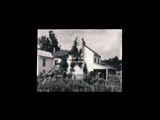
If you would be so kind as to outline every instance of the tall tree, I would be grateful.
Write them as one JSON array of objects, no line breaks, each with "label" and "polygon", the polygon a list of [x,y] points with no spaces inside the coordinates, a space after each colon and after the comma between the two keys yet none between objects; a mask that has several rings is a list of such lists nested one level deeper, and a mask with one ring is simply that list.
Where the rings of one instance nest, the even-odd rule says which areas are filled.
[{"label": "tall tree", "polygon": [[77,38],[76,36],[74,43],[74,46],[73,44],[71,51],[70,49],[69,54],[77,55],[78,53],[77,42]]},{"label": "tall tree", "polygon": [[86,63],[84,64],[83,73],[87,75],[88,71]]},{"label": "tall tree", "polygon": [[49,31],[49,38],[45,36],[41,36],[41,37],[37,39],[39,41],[37,42],[40,47],[40,50],[44,50],[52,53],[54,48],[55,48],[55,51],[53,52],[61,50],[60,49],[60,47],[58,47],[58,41],[53,31]]},{"label": "tall tree", "polygon": [[50,51],[53,52],[53,47],[54,49],[55,47],[55,51],[54,52],[59,50],[58,44],[59,44],[57,39],[53,31],[49,31],[49,37],[51,41],[51,46],[52,50],[51,48]]},{"label": "tall tree", "polygon": [[44,50],[50,52],[50,40],[45,36],[41,36],[41,38],[38,38],[38,43],[40,47],[41,50]]}]

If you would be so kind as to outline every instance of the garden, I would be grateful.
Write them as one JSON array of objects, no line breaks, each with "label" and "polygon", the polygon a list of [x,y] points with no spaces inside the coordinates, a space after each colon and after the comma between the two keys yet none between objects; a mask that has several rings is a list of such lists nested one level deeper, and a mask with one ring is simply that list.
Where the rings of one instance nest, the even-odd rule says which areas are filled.
[{"label": "garden", "polygon": [[56,68],[52,68],[51,70],[45,73],[41,73],[37,78],[37,92],[122,92],[122,78],[118,76],[109,76],[107,77],[107,81],[102,78],[98,80],[92,78],[93,73],[91,74],[85,75],[83,79],[72,79],[71,74],[65,74],[67,73],[61,70],[62,69],[56,70],[54,69]]}]

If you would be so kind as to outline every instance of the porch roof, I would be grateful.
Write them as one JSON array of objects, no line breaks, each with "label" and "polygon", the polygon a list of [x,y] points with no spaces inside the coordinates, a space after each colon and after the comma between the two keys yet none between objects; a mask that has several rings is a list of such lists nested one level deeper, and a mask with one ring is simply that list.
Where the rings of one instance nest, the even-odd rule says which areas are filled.
[{"label": "porch roof", "polygon": [[[112,69],[116,70],[116,68],[114,68],[108,65],[103,65],[94,63],[94,65],[96,65],[104,68],[105,69]],[[94,67],[94,69],[95,69],[95,68]]]}]

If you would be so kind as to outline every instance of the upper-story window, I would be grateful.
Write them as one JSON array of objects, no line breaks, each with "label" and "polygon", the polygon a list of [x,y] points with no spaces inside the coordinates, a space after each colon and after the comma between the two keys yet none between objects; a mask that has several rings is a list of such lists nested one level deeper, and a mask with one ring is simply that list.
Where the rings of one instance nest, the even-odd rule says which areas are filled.
[{"label": "upper-story window", "polygon": [[96,58],[94,58],[94,62],[96,63]]},{"label": "upper-story window", "polygon": [[57,65],[58,61],[59,60],[55,60],[55,65]]},{"label": "upper-story window", "polygon": [[98,60],[98,65],[99,63],[99,58]]},{"label": "upper-story window", "polygon": [[43,66],[46,66],[46,59],[43,59]]}]

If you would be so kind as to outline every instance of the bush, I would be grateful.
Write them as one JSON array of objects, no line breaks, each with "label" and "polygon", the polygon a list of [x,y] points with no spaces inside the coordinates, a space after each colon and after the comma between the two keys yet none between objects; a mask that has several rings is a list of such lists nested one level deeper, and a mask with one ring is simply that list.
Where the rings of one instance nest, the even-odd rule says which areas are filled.
[{"label": "bush", "polygon": [[[122,92],[122,81],[119,77],[113,76],[108,76],[107,82],[106,80],[102,78],[103,79],[98,80],[90,79],[93,78],[89,76],[85,76],[83,80],[72,80],[71,78],[72,74],[67,74],[64,72],[59,70],[55,70],[54,68],[52,69],[46,73],[41,73],[37,78],[37,91],[40,92]],[[70,79],[67,79],[68,78]]]}]

